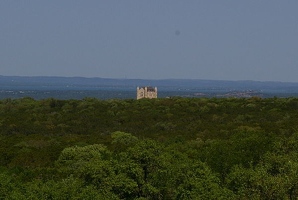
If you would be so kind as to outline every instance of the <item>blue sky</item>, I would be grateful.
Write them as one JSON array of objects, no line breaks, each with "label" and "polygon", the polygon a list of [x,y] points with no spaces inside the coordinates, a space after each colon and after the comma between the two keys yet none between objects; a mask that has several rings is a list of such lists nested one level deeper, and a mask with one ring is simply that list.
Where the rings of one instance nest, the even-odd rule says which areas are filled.
[{"label": "blue sky", "polygon": [[298,82],[298,0],[282,0],[191,0],[184,1],[178,0],[117,0],[53,0],[49,1],[33,0],[0,0],[0,75],[42,76],[76,76],[91,77],[156,79],[179,78],[223,80],[246,80]]}]

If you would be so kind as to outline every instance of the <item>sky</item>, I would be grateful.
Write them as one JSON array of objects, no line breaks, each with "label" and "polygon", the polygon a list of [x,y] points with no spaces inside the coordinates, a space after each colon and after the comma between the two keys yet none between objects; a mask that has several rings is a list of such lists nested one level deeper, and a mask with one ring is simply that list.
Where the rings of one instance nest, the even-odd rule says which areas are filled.
[{"label": "sky", "polygon": [[98,77],[109,78],[148,79],[199,79],[222,80],[244,80],[298,82],[298,0],[203,0],[104,0],[52,0],[48,1],[34,0],[0,0],[0,75],[35,76]]}]

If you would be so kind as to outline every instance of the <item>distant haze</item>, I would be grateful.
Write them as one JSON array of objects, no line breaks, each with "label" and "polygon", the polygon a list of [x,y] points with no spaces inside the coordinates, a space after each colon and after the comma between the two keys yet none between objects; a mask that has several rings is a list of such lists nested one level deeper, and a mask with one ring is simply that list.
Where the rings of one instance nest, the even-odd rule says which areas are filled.
[{"label": "distant haze", "polygon": [[69,76],[116,78],[157,79],[177,78],[182,79],[242,80],[298,82],[298,0],[264,0],[260,1],[222,0],[203,1],[195,0],[184,1],[178,0],[149,1],[131,0],[120,1],[110,0],[105,1],[95,0],[74,1],[70,0],[55,0],[47,1],[33,0],[19,1],[1,0],[0,5],[0,75],[35,76]]}]

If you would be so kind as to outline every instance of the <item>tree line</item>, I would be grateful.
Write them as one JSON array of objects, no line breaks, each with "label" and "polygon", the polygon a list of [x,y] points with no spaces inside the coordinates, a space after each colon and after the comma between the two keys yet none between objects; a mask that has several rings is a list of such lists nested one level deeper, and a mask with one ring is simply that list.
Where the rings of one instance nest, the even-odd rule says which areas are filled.
[{"label": "tree line", "polygon": [[82,100],[64,100],[52,99],[36,100],[29,98],[0,100],[0,199],[298,199],[298,142],[297,121],[298,98],[269,98],[265,99],[254,97],[252,98],[176,98],[131,100],[100,100],[92,98],[86,98]]}]

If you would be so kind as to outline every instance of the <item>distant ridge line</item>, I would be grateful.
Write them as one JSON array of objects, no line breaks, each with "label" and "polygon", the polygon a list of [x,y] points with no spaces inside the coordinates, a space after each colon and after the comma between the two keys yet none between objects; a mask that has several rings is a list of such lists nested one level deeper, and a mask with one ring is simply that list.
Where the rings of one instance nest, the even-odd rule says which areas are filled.
[{"label": "distant ridge line", "polygon": [[80,77],[46,76],[6,76],[0,75],[0,86],[24,86],[28,85],[41,86],[65,86],[67,85],[101,87],[99,86],[124,87],[151,86],[158,87],[176,87],[199,88],[211,89],[218,88],[227,88],[237,90],[251,89],[256,90],[269,89],[293,88],[298,89],[298,82],[263,81],[241,80],[218,80],[196,79],[130,79],[112,78],[90,77]]},{"label": "distant ridge line", "polygon": [[204,79],[197,79],[189,78],[191,79],[183,78],[172,78],[156,79],[152,79],[132,78],[114,78],[94,77],[74,76],[28,76],[8,75],[0,75],[0,78],[12,78],[29,79],[27,78],[34,79],[38,79],[42,78],[47,79],[95,79],[108,80],[135,81],[201,81],[206,82],[204,81],[211,82],[247,82],[266,83],[285,83],[298,84],[298,82],[277,81],[270,81],[250,80],[224,80]]}]

